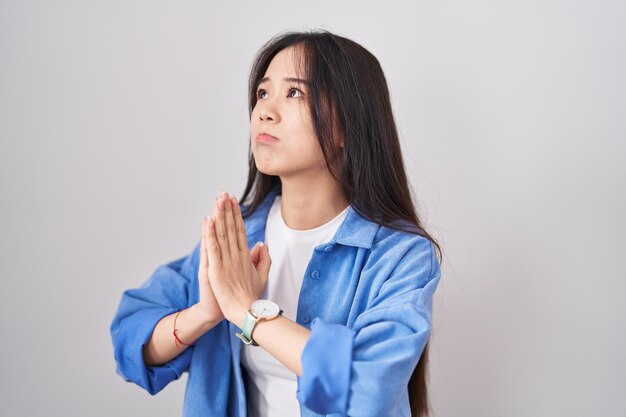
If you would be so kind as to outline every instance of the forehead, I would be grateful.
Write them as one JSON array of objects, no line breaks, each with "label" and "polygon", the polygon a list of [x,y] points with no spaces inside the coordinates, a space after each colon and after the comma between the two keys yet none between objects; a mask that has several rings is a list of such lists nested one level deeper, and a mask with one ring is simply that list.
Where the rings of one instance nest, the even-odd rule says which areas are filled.
[{"label": "forehead", "polygon": [[304,63],[301,49],[294,46],[290,46],[282,50],[275,55],[271,61],[263,77],[275,78],[292,77],[296,77],[302,74],[303,65]]}]

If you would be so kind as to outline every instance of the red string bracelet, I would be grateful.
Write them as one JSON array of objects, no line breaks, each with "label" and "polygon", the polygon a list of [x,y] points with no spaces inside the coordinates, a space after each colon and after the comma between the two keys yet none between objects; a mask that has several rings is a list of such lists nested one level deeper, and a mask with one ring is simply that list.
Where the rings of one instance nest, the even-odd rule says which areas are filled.
[{"label": "red string bracelet", "polygon": [[183,311],[187,309],[186,307],[185,309],[178,311],[178,313],[176,315],[174,320],[173,333],[175,339],[175,343],[177,347],[180,347],[179,344],[186,346],[191,346],[191,344],[187,344],[181,341],[176,334],[178,330],[176,327],[176,322],[179,314]]}]

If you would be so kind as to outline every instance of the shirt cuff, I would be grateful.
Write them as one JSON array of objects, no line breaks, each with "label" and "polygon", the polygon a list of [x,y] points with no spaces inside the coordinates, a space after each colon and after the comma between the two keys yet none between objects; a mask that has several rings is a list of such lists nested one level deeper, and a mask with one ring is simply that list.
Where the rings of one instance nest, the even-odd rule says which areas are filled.
[{"label": "shirt cuff", "polygon": [[343,325],[327,323],[318,317],[312,321],[310,338],[304,348],[301,359],[302,363],[302,376],[298,377],[298,383],[297,398],[300,403],[312,411],[323,414],[336,413],[346,413],[350,390],[350,383],[353,345],[356,332]]},{"label": "shirt cuff", "polygon": [[177,311],[177,309],[144,309],[124,319],[115,342],[115,357],[117,365],[116,372],[126,380],[137,384],[153,395],[159,392],[171,381],[179,378],[189,365],[193,351],[193,346],[189,347],[179,355],[168,362],[158,366],[146,366],[143,357],[143,348],[148,342],[158,322],[164,317]]}]

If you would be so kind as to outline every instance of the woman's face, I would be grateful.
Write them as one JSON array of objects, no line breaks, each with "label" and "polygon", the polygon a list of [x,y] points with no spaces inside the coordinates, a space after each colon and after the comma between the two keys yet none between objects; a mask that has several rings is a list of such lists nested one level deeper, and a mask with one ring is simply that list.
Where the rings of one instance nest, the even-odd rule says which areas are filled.
[{"label": "woman's face", "polygon": [[[307,100],[308,88],[305,80],[298,81],[299,76],[296,72],[296,63],[297,55],[293,46],[280,51],[272,60],[257,89],[257,101],[251,115],[251,148],[258,170],[265,174],[287,177],[299,174],[313,174],[326,169],[326,163],[313,127]],[[262,135],[271,135],[278,140],[266,140],[271,138]]]}]

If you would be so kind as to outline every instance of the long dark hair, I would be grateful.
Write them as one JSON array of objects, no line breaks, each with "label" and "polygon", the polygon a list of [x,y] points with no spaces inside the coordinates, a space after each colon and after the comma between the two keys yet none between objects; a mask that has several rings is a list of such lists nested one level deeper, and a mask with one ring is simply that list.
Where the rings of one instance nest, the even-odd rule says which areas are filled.
[{"label": "long dark hair", "polygon": [[[275,36],[260,49],[253,62],[249,79],[249,111],[251,116],[257,100],[257,88],[274,56],[286,47],[295,46],[302,55],[303,71],[310,83],[307,96],[315,131],[331,175],[338,183],[349,204],[362,216],[383,226],[424,236],[435,245],[441,263],[441,247],[424,229],[416,212],[405,170],[396,126],[393,116],[386,79],[378,60],[362,46],[353,41],[324,30],[305,32],[288,32]],[[240,201],[248,204],[244,218],[253,213],[266,196],[280,181],[279,176],[267,175],[258,170],[252,153],[249,147],[249,172],[246,188]],[[408,384],[412,417],[426,416],[429,412],[426,378],[429,345],[428,341]],[[343,149],[336,147],[336,135],[342,135],[344,139]]]}]

